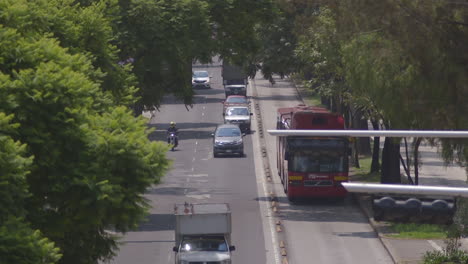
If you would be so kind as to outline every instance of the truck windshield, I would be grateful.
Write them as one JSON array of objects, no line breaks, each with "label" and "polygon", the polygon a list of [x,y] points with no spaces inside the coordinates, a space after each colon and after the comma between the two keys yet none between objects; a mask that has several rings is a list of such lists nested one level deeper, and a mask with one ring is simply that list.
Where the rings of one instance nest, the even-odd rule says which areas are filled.
[{"label": "truck windshield", "polygon": [[324,172],[343,172],[347,171],[345,154],[341,151],[333,151],[321,149],[318,149],[313,151],[305,151],[291,152],[289,163],[289,170],[293,172],[317,172],[315,173]]},{"label": "truck windshield", "polygon": [[226,241],[222,238],[189,238],[182,241],[180,252],[201,251],[209,251],[226,252],[228,251],[228,247]]}]

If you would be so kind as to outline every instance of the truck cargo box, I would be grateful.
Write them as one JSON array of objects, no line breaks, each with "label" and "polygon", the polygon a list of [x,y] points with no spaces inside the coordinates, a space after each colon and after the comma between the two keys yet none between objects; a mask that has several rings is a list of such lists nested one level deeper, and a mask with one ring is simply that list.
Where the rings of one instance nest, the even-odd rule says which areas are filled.
[{"label": "truck cargo box", "polygon": [[224,203],[214,203],[192,204],[185,203],[187,204],[176,204],[174,210],[176,220],[175,233],[176,244],[179,243],[183,236],[194,235],[211,235],[220,234],[225,235],[230,244],[231,222],[231,212],[228,204]]}]

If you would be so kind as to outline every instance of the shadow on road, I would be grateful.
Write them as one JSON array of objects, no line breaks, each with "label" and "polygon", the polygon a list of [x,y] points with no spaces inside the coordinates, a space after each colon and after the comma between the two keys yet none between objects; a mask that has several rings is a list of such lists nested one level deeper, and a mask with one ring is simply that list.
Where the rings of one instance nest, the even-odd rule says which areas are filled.
[{"label": "shadow on road", "polygon": [[140,223],[136,231],[140,232],[153,231],[159,231],[174,230],[175,228],[175,218],[174,214],[150,214],[145,220],[144,222]]},{"label": "shadow on road", "polygon": [[[179,142],[179,146],[181,146],[181,142],[185,140],[197,139],[201,140],[202,139],[210,139],[212,138],[211,133],[214,133],[211,131],[189,130],[185,130],[183,131],[179,131],[178,136]],[[154,132],[149,135],[149,139],[152,141],[167,141],[167,135],[165,130],[162,131],[160,130]]]},{"label": "shadow on road", "polygon": [[[347,197],[344,201],[338,201],[335,199],[309,199],[297,201],[290,203],[286,197],[279,197],[277,200],[279,206],[277,215],[280,220],[289,221],[312,222],[336,222],[359,223],[367,223],[368,219],[363,216],[361,211],[354,202],[351,197]],[[257,200],[266,201],[271,201],[270,197],[258,197]]]}]

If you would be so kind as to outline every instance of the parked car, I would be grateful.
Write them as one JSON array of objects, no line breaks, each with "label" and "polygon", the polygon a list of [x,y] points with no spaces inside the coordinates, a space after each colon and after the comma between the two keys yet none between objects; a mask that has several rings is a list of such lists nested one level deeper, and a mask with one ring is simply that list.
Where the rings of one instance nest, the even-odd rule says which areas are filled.
[{"label": "parked car", "polygon": [[232,96],[228,96],[224,102],[223,100],[223,110],[224,112],[226,108],[232,106],[249,106],[250,102],[248,100],[246,96],[238,95],[230,95]]},{"label": "parked car", "polygon": [[229,124],[222,124],[217,127],[215,131],[212,135],[213,139],[213,153],[214,157],[218,157],[220,153],[221,154],[237,154],[240,156],[244,156],[244,151],[243,136],[245,136],[237,125]]},{"label": "parked car", "polygon": [[230,107],[227,107],[223,113],[224,119],[224,123],[227,124],[233,124],[238,125],[241,130],[242,131],[246,132],[250,132],[251,130],[251,116],[253,115],[250,111],[249,107],[245,106],[234,106]]},{"label": "parked car", "polygon": [[192,88],[202,88],[207,89],[211,88],[210,81],[211,77],[207,71],[194,71],[192,75]]}]

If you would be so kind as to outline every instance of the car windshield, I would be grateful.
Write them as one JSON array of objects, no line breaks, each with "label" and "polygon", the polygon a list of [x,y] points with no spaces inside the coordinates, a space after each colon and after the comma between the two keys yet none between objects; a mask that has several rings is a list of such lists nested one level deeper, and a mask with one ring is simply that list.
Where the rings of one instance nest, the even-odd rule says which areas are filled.
[{"label": "car windshield", "polygon": [[247,102],[246,98],[242,97],[228,97],[226,101],[228,103],[247,103]]},{"label": "car windshield", "polygon": [[193,76],[196,77],[208,77],[208,72],[204,71],[197,71],[193,73]]},{"label": "car windshield", "polygon": [[209,251],[226,252],[228,251],[228,247],[226,241],[222,238],[190,238],[183,240],[183,241],[181,245],[181,252],[200,251]]},{"label": "car windshield", "polygon": [[226,115],[230,116],[235,115],[249,115],[249,112],[247,108],[228,108],[226,111]]},{"label": "car windshield", "polygon": [[291,157],[289,166],[291,171],[298,172],[344,172],[347,170],[346,165],[345,153],[342,151],[330,151],[317,149],[313,151],[307,151],[293,152]]},{"label": "car windshield", "polygon": [[237,128],[221,128],[217,130],[216,135],[218,137],[231,137],[240,136],[241,134],[240,130]]}]

